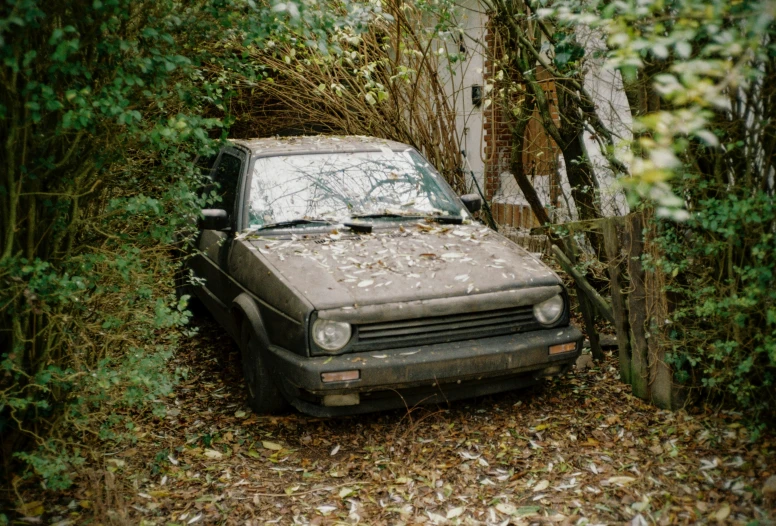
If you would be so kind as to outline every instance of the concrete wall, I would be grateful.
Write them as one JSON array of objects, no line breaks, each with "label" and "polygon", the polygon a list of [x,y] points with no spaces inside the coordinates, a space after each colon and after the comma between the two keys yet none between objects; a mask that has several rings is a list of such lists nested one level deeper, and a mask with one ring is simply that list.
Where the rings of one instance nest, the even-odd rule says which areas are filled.
[{"label": "concrete wall", "polygon": [[458,140],[462,150],[466,151],[466,158],[480,185],[484,189],[484,179],[485,155],[483,131],[483,109],[474,105],[472,101],[472,86],[483,86],[483,68],[484,54],[483,45],[487,18],[476,0],[463,0],[457,17],[465,32],[459,42],[447,42],[447,53],[456,54],[461,52],[461,45],[465,50],[465,59],[444,70],[440,69],[448,93],[451,106],[455,108]]}]

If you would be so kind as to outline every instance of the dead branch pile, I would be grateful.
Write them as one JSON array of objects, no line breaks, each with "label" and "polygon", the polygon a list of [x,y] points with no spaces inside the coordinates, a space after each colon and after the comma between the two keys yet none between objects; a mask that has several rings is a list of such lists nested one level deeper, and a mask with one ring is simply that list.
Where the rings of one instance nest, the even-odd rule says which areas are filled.
[{"label": "dead branch pile", "polygon": [[439,51],[444,39],[439,24],[429,22],[427,14],[414,5],[392,2],[384,6],[392,17],[374,21],[365,33],[357,34],[343,29],[332,34],[332,46],[342,49],[339,53],[325,54],[309,48],[300,42],[274,43],[262,49],[252,48],[247,51],[251,60],[265,68],[266,79],[240,88],[233,111],[237,119],[232,134],[236,136],[265,136],[310,133],[336,133],[375,136],[408,143],[423,153],[456,190],[464,190],[460,148],[455,128],[455,112],[440,76],[441,69],[447,66],[448,55]]}]

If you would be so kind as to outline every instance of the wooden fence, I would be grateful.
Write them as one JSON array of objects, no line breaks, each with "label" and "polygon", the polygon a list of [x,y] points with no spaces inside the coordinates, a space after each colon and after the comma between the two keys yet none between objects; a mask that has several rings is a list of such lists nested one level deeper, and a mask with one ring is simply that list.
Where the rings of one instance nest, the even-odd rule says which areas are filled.
[{"label": "wooden fence", "polygon": [[[575,266],[574,246],[557,241],[551,250],[561,265],[574,280],[594,359],[603,356],[595,326],[595,319],[601,317],[613,323],[617,336],[620,372],[622,381],[631,385],[635,396],[650,401],[660,408],[675,409],[684,404],[685,394],[683,388],[673,382],[673,373],[665,358],[669,345],[667,330],[670,303],[663,289],[663,279],[658,269],[645,270],[641,258],[649,247],[648,213],[639,212],[623,217],[615,217],[557,225],[569,234],[563,238],[570,240],[576,232],[594,232],[602,241],[602,259],[607,271],[610,284],[608,300],[602,297]],[[536,234],[547,230],[543,227],[532,231]]]}]

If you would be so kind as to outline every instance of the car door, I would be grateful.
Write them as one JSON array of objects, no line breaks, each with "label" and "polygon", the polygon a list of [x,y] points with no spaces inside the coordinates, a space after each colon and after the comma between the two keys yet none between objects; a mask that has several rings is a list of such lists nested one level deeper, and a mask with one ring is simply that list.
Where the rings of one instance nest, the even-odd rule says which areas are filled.
[{"label": "car door", "polygon": [[231,317],[229,313],[231,302],[236,293],[235,289],[236,285],[227,273],[227,262],[235,234],[239,229],[239,208],[238,198],[247,163],[247,154],[238,148],[226,147],[220,154],[211,173],[212,188],[218,195],[217,202],[210,206],[214,208],[226,210],[229,220],[229,228],[222,230],[202,229],[197,244],[199,255],[191,265],[197,277],[204,279],[204,283],[198,292],[200,297],[219,322],[231,332],[233,330]]}]

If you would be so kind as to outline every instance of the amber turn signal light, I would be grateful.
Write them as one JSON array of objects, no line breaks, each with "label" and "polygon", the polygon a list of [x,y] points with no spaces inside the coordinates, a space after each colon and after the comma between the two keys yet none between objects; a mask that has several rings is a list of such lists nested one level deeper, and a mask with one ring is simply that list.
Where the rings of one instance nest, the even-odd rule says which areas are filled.
[{"label": "amber turn signal light", "polygon": [[321,379],[323,383],[342,382],[347,381],[351,381],[360,379],[360,370],[350,370],[346,371],[329,372],[321,373]]},{"label": "amber turn signal light", "polygon": [[576,342],[570,342],[570,343],[555,345],[549,347],[549,354],[551,355],[574,351],[576,348]]}]

